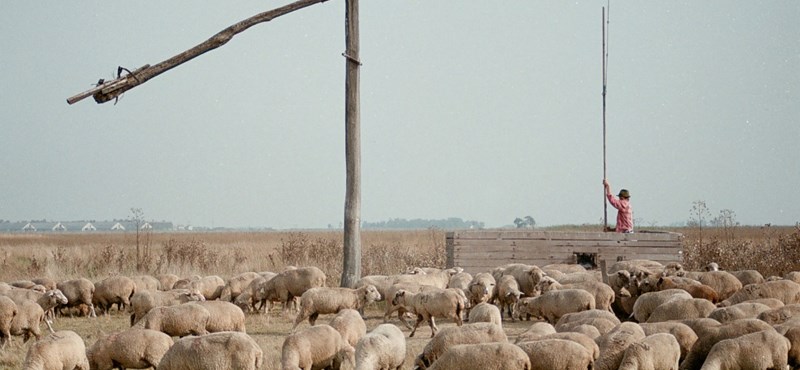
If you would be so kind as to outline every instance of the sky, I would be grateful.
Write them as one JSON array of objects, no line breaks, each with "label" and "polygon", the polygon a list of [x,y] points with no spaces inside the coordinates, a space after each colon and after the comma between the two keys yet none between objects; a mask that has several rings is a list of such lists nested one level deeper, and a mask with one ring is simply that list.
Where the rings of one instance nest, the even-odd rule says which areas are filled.
[{"label": "sky", "polygon": [[[289,2],[272,0],[221,2],[168,1],[152,7],[131,2],[8,1],[0,3],[0,170],[0,220],[107,220],[131,217],[131,208],[140,208],[145,219],[208,227],[323,228],[343,223],[345,188],[344,115],[344,0],[330,0],[256,26],[234,37],[229,43],[127,92],[118,103],[96,104],[91,98],[70,106],[65,99],[90,88],[100,78],[111,79],[119,66],[133,69],[163,61],[203,41],[233,23]],[[603,222],[602,11],[607,1],[512,1],[360,1],[362,221],[374,222],[396,218],[438,219],[456,217],[499,228],[529,214],[540,226]],[[800,216],[800,1],[626,1],[614,0],[609,11],[606,173],[615,194],[622,186],[630,191],[637,225],[664,226],[688,221],[693,202],[705,201],[711,216],[730,209],[742,225],[795,225]],[[612,225],[616,212],[609,205],[608,217]]]}]

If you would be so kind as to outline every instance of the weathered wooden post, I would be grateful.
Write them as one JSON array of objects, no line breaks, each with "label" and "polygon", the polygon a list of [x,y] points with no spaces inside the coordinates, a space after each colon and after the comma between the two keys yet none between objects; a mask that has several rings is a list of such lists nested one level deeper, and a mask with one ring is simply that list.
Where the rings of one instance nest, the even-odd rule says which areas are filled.
[{"label": "weathered wooden post", "polygon": [[361,249],[360,226],[361,194],[360,129],[360,89],[359,68],[361,64],[359,60],[359,41],[358,0],[346,0],[346,13],[345,32],[346,50],[344,55],[346,59],[345,106],[346,190],[344,220],[343,267],[341,282],[342,287],[353,287],[360,278],[361,274]]}]

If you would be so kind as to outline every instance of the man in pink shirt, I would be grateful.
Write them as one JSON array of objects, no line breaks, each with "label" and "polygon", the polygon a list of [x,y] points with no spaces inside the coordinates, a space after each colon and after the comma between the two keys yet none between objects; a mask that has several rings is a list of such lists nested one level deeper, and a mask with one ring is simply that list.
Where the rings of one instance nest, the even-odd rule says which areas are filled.
[{"label": "man in pink shirt", "polygon": [[606,179],[604,179],[603,184],[605,188],[605,192],[609,202],[612,206],[618,210],[615,230],[619,233],[633,233],[633,225],[632,208],[630,204],[630,195],[627,189],[621,189],[617,198],[611,193],[610,185]]}]

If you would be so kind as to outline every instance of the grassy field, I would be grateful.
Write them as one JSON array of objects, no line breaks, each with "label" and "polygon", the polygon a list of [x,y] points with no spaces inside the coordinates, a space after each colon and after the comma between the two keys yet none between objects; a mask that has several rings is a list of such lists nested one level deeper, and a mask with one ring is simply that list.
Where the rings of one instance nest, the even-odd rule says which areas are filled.
[{"label": "grassy field", "polygon": [[[299,231],[291,232],[169,233],[140,234],[138,246],[135,233],[119,234],[50,233],[34,234],[0,234],[0,281],[10,281],[40,277],[49,277],[60,280],[84,276],[96,282],[115,274],[129,275],[171,273],[181,276],[196,275],[217,275],[226,278],[245,271],[279,271],[288,265],[314,265],[326,272],[329,286],[338,286],[341,274],[342,232],[328,231]],[[800,269],[800,226],[784,227],[736,227],[726,228],[702,228],[658,229],[684,233],[684,263],[687,269],[698,269],[712,260],[729,270],[756,269],[765,276],[782,275],[786,272]],[[445,262],[445,231],[431,229],[414,231],[367,231],[362,234],[362,275],[399,273],[413,266],[443,267]],[[247,331],[264,350],[268,369],[277,369],[280,359],[280,348],[294,318],[275,311],[271,313],[269,324],[262,315],[248,315]],[[113,312],[110,316],[96,318],[57,318],[55,328],[75,330],[91,345],[98,337],[128,327],[128,314]],[[22,345],[20,338],[14,338],[5,351],[0,352],[0,368],[15,369],[21,366],[29,344]],[[408,340],[407,369],[428,339],[431,331],[427,327],[419,329],[416,337]],[[381,303],[367,310],[367,325],[370,330],[382,322],[383,307]],[[530,323],[508,322],[506,326],[507,333],[512,339],[528,327]],[[597,231],[597,226],[552,228],[555,230]],[[439,327],[454,325],[448,320],[441,320]],[[326,322],[331,318],[323,316],[319,322]]]}]

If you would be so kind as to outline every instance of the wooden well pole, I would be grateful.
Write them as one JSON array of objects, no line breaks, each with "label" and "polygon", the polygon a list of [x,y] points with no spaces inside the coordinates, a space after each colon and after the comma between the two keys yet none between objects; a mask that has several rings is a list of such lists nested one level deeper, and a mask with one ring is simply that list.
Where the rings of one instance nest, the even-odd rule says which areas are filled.
[{"label": "wooden well pole", "polygon": [[341,279],[341,286],[353,288],[361,276],[361,242],[360,233],[361,195],[360,128],[360,87],[359,68],[361,64],[359,60],[359,41],[358,0],[346,0],[346,15],[345,32],[346,50],[344,54],[346,61],[345,102],[345,125],[346,187],[344,220],[343,269]]}]

